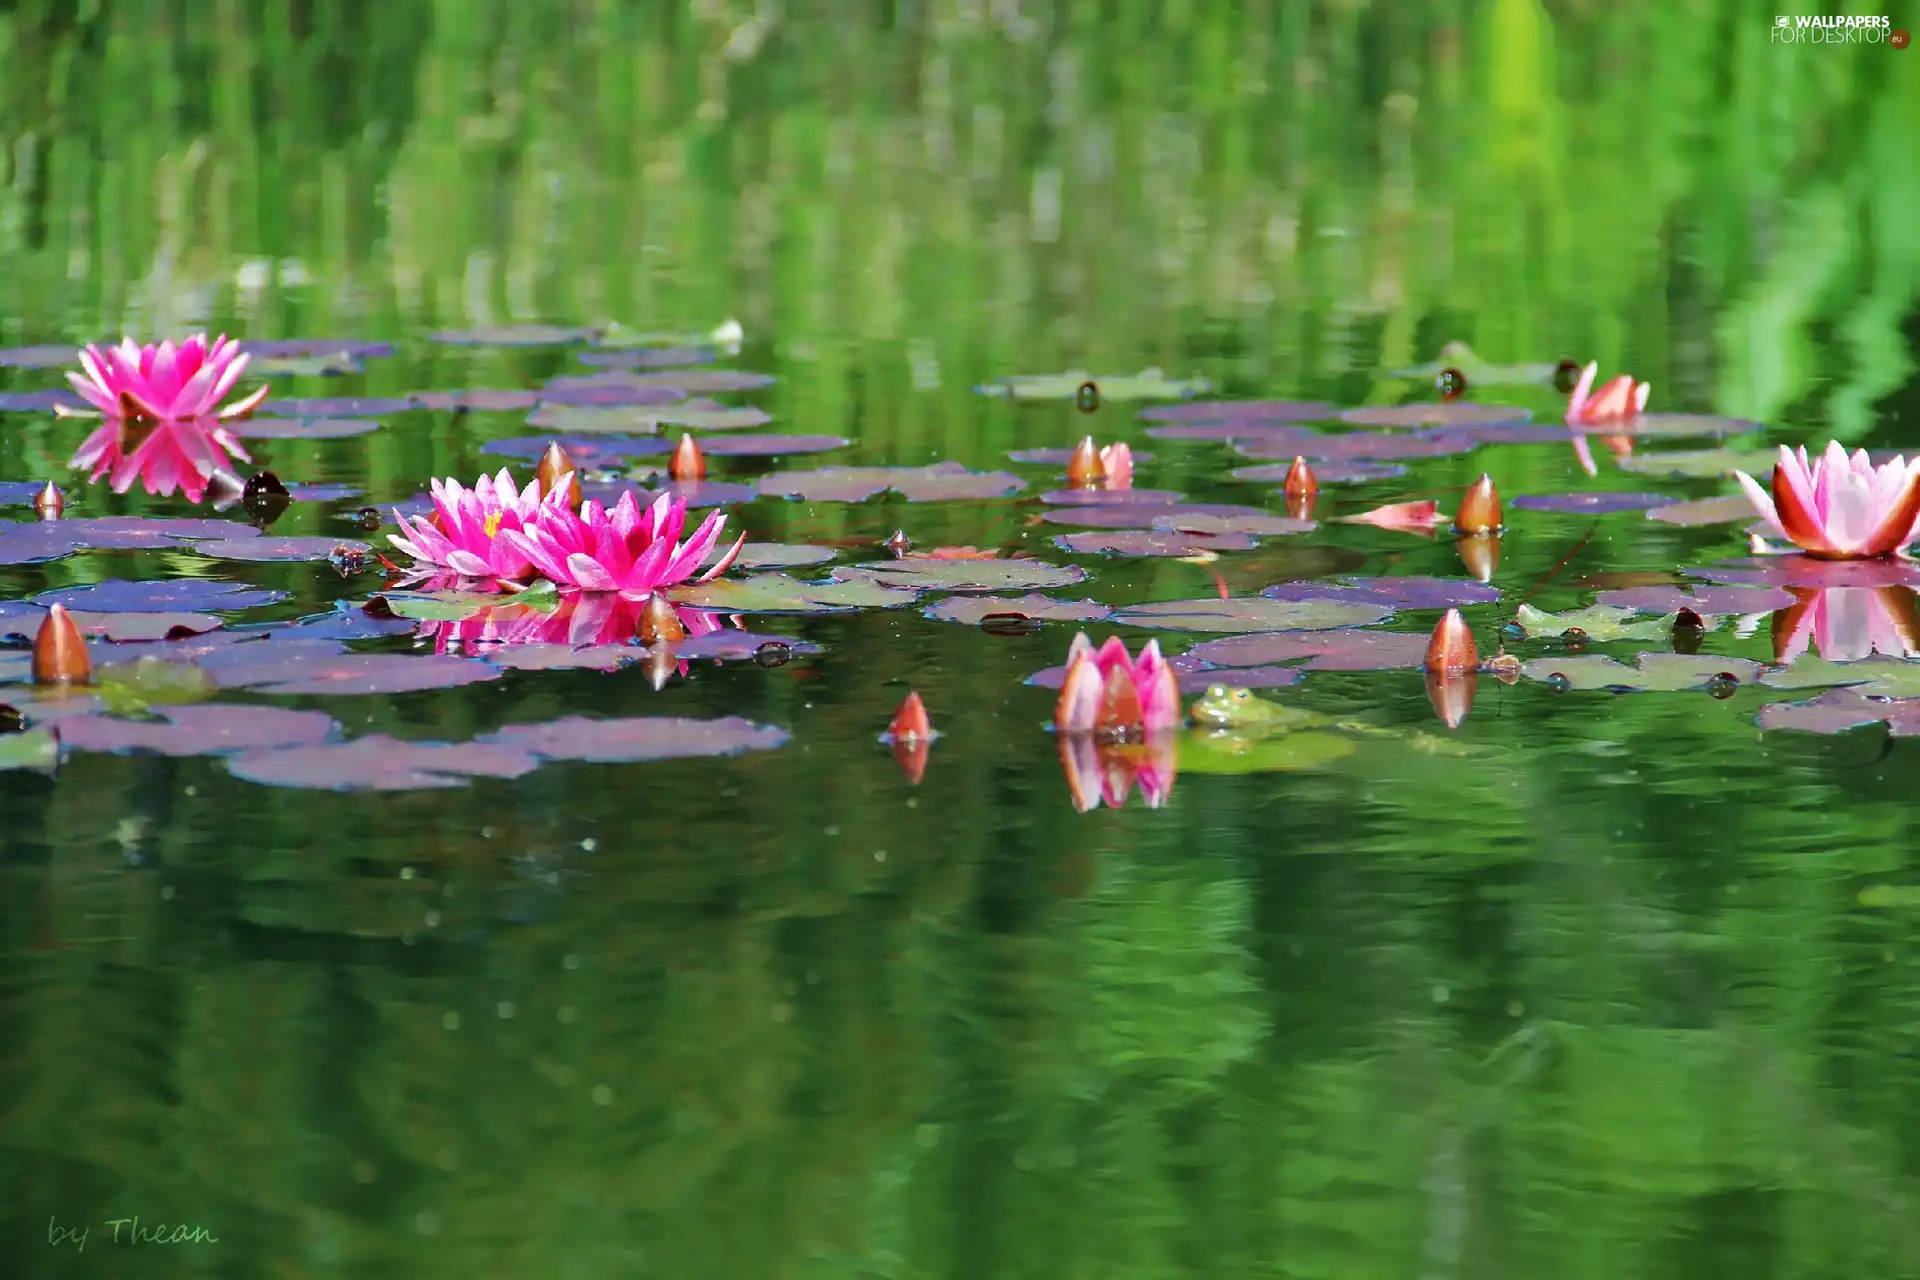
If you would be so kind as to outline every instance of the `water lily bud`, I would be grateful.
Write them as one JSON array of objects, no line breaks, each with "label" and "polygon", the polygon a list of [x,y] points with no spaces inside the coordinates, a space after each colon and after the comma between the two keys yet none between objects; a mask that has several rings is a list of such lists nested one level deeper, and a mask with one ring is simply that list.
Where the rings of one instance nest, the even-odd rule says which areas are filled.
[{"label": "water lily bud", "polygon": [[1455,729],[1463,722],[1470,710],[1477,688],[1477,676],[1471,672],[1446,674],[1429,673],[1426,678],[1426,688],[1430,702],[1438,718],[1450,729]]},{"label": "water lily bud", "polygon": [[902,558],[914,545],[911,539],[905,534],[904,530],[896,529],[891,535],[880,544],[896,558]]},{"label": "water lily bud", "polygon": [[1068,463],[1067,478],[1069,487],[1082,488],[1098,486],[1105,477],[1104,465],[1092,436],[1086,436],[1075,448]]},{"label": "water lily bud", "polygon": [[898,742],[911,739],[930,740],[932,736],[930,721],[924,705],[917,691],[911,691],[903,701],[889,725],[886,734],[891,741]]},{"label": "water lily bud", "polygon": [[44,487],[36,496],[33,503],[33,508],[41,520],[55,520],[61,517],[64,507],[63,493],[49,480]]},{"label": "water lily bud", "polygon": [[1100,716],[1103,700],[1103,682],[1089,644],[1082,653],[1076,640],[1076,651],[1069,654],[1065,673],[1056,702],[1055,725],[1057,730],[1064,733],[1084,733],[1093,731]]},{"label": "water lily bud", "polygon": [[1284,478],[1283,492],[1288,498],[1303,497],[1311,497],[1319,492],[1319,484],[1311,468],[1303,456],[1296,456]]},{"label": "water lily bud", "polygon": [[1456,547],[1463,564],[1476,580],[1484,584],[1490,582],[1498,567],[1500,555],[1500,541],[1496,538],[1480,536],[1466,536],[1456,539]]},{"label": "water lily bud", "polygon": [[1486,535],[1499,533],[1503,529],[1501,505],[1491,475],[1483,474],[1466,490],[1455,518],[1455,533],[1467,535]]},{"label": "water lily bud", "polygon": [[670,602],[658,590],[648,597],[639,617],[637,631],[642,644],[648,646],[675,642],[686,637],[687,631]]},{"label": "water lily bud", "polygon": [[1094,726],[1095,735],[1107,740],[1124,739],[1139,734],[1143,720],[1143,710],[1138,690],[1129,671],[1117,667],[1109,669],[1102,686],[1099,707]]},{"label": "water lily bud", "polygon": [[1110,490],[1124,490],[1132,488],[1133,462],[1130,447],[1124,443],[1117,443],[1100,450],[1101,467],[1104,473],[1104,487]]},{"label": "water lily bud", "polygon": [[31,673],[35,684],[67,684],[88,682],[91,677],[91,662],[84,640],[68,612],[62,605],[52,605],[36,636],[32,652]]},{"label": "water lily bud", "polygon": [[1424,663],[1426,670],[1437,673],[1465,672],[1477,669],[1479,662],[1477,651],[1471,632],[1459,610],[1450,608],[1434,629],[1427,648]]},{"label": "water lily bud", "polygon": [[1283,500],[1285,509],[1289,517],[1300,520],[1311,519],[1318,495],[1310,494],[1286,495]]},{"label": "water lily bud", "polygon": [[578,511],[583,501],[576,465],[568,453],[556,442],[551,442],[539,461],[536,475],[542,497],[552,494],[563,481],[569,486],[567,504]]},{"label": "water lily bud", "polygon": [[699,481],[705,477],[707,470],[704,456],[697,444],[690,435],[683,433],[670,461],[668,474],[672,480],[683,482]]}]

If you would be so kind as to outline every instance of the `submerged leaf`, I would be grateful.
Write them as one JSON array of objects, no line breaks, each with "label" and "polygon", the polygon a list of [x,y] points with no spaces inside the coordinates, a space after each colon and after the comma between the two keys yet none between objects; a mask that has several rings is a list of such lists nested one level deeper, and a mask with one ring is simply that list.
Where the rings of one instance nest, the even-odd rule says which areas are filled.
[{"label": "submerged leaf", "polygon": [[0,735],[0,771],[14,771],[19,770],[49,772],[57,767],[60,755],[60,743],[51,731],[35,727],[22,732]]},{"label": "submerged leaf", "polygon": [[116,714],[139,714],[151,707],[198,702],[214,696],[217,686],[212,676],[202,667],[189,663],[169,661],[155,655],[144,655],[132,661],[107,664],[95,670],[90,690],[108,710]]},{"label": "submerged leaf", "polygon": [[1261,595],[1278,600],[1318,600],[1331,602],[1375,604],[1392,609],[1438,609],[1497,602],[1501,597],[1500,589],[1471,580],[1420,576],[1403,577],[1349,577],[1341,582],[1308,581],[1280,583],[1264,589]]},{"label": "submerged leaf", "polygon": [[102,752],[142,751],[180,757],[324,743],[338,727],[333,719],[321,712],[242,704],[205,704],[168,707],[158,712],[158,719],[133,720],[91,715],[61,720],[59,732],[66,748]]},{"label": "submerged leaf", "polygon": [[527,751],[490,743],[455,744],[408,742],[377,734],[342,743],[244,751],[229,759],[228,770],[236,777],[266,785],[347,791],[428,789],[467,786],[474,777],[513,779],[538,769],[540,760]]}]

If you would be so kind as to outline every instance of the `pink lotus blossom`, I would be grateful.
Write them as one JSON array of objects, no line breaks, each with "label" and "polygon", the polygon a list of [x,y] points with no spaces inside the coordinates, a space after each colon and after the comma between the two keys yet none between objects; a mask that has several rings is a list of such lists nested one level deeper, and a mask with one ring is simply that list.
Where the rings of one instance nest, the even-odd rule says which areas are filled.
[{"label": "pink lotus blossom", "polygon": [[1096,650],[1085,633],[1079,633],[1070,646],[1056,709],[1055,724],[1059,732],[1099,734],[1104,737],[1137,738],[1176,728],[1182,723],[1183,715],[1177,679],[1154,641],[1147,641],[1137,660],[1129,657],[1124,641],[1112,636]]},{"label": "pink lotus blossom", "polygon": [[78,353],[83,372],[71,372],[67,376],[77,392],[105,417],[165,421],[204,417],[216,413],[222,420],[246,416],[266,398],[269,389],[264,386],[224,409],[218,409],[247,366],[249,357],[223,335],[209,346],[203,334],[195,334],[176,346],[170,341],[143,346],[126,337],[118,347],[87,346]]},{"label": "pink lotus blossom", "polygon": [[1591,391],[1597,372],[1597,362],[1590,362],[1584,368],[1570,397],[1565,419],[1569,425],[1593,425],[1620,422],[1633,418],[1643,411],[1650,393],[1650,384],[1635,381],[1630,375],[1622,374],[1610,380],[1597,391]]},{"label": "pink lotus blossom", "polygon": [[692,576],[713,549],[727,516],[713,512],[684,543],[677,541],[686,519],[686,499],[676,493],[664,493],[644,512],[628,490],[610,513],[598,500],[588,500],[577,515],[563,505],[545,512],[539,522],[504,534],[535,570],[557,584],[591,592],[615,592],[632,599],[645,599],[657,589],[687,581],[708,581],[731,566],[745,540],[744,532],[729,551],[697,579]]},{"label": "pink lotus blossom", "polygon": [[85,439],[68,464],[76,468],[93,468],[89,479],[96,482],[110,473],[110,487],[114,493],[126,493],[138,478],[150,495],[167,496],[178,490],[191,502],[199,503],[205,494],[209,480],[232,457],[249,463],[252,459],[240,442],[213,417],[136,423],[122,418],[110,419]]},{"label": "pink lotus blossom", "polygon": [[1811,641],[1823,659],[1832,662],[1855,662],[1877,653],[1903,659],[1920,653],[1920,612],[1913,589],[1902,586],[1876,587],[1788,588],[1796,602],[1774,614],[1772,629],[1775,662],[1788,665],[1806,652]]},{"label": "pink lotus blossom", "polygon": [[570,490],[561,485],[543,499],[538,478],[517,490],[509,471],[503,468],[496,476],[481,476],[471,490],[461,486],[457,480],[431,480],[430,491],[435,510],[430,516],[406,517],[394,512],[404,535],[389,535],[389,542],[424,566],[444,568],[462,576],[512,582],[531,577],[536,570],[510,536],[535,526],[573,516],[567,506]]},{"label": "pink lotus blossom", "polygon": [[1100,449],[1100,458],[1104,474],[1103,487],[1109,490],[1126,490],[1132,488],[1133,462],[1130,447],[1124,443],[1116,443]]},{"label": "pink lotus blossom", "polygon": [[1832,560],[1876,558],[1900,552],[1915,536],[1915,523],[1920,514],[1920,456],[1910,463],[1900,456],[1876,469],[1863,449],[1849,456],[1841,444],[1831,441],[1823,457],[1810,463],[1804,446],[1795,451],[1783,446],[1773,473],[1771,497],[1750,475],[1734,473],[1761,517],[1810,556]]}]

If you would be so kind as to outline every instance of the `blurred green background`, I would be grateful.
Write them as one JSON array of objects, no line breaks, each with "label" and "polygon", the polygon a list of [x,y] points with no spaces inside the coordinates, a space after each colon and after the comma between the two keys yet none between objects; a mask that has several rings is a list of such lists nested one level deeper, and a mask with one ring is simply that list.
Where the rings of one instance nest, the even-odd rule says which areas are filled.
[{"label": "blurred green background", "polygon": [[[1182,778],[1167,809],[1073,813],[1026,674],[1064,652],[1066,633],[1016,645],[905,615],[807,623],[830,656],[811,670],[728,669],[656,696],[633,676],[544,675],[354,707],[356,730],[445,737],[578,709],[745,715],[796,729],[782,753],[695,765],[565,766],[467,792],[341,797],[255,788],[207,761],[79,755],[59,778],[0,781],[0,1230],[22,1276],[1167,1277],[1920,1277],[1920,886],[1907,744],[1757,734],[1753,700],[1486,691],[1462,734],[1502,749],[1489,765],[1371,756],[1339,773]],[[1778,48],[1751,4],[965,1],[823,5],[664,0],[13,1],[0,21],[0,338],[10,345],[218,329],[248,336],[416,339],[434,329],[541,320],[698,329],[737,315],[782,429],[849,434],[862,461],[995,463],[1007,447],[1068,442],[1087,424],[974,396],[979,379],[1067,368],[1207,374],[1226,392],[1393,403],[1410,391],[1385,375],[1459,338],[1490,360],[1592,359],[1652,381],[1656,407],[1758,418],[1780,438],[1905,445],[1920,414],[1919,55],[1884,48]],[[517,428],[439,418],[344,443],[274,442],[265,455],[286,479],[347,479],[387,501],[478,465],[477,439]],[[348,389],[526,385],[564,360],[411,346]],[[1638,529],[1590,550],[1574,573],[1660,568],[1738,551],[1726,530]],[[908,684],[923,690],[942,730],[925,784],[909,789],[872,739]],[[1432,724],[1415,680],[1316,675],[1304,696],[1389,723]],[[1568,459],[1507,448],[1423,467],[1424,481],[1565,484]],[[5,418],[4,478],[52,475],[78,436],[47,419]],[[746,517],[758,537],[871,533],[859,515],[781,508]],[[106,1220],[132,1216],[207,1227],[220,1243],[113,1247]],[[1579,534],[1510,542],[1498,583],[1524,592]],[[1156,563],[1103,577],[1114,592],[1204,593],[1204,572]],[[1218,498],[1219,451],[1156,445],[1184,489]],[[80,561],[0,571],[6,597],[107,574]],[[322,566],[258,567],[313,605],[356,593]],[[1459,572],[1446,545],[1399,554],[1394,572]],[[971,514],[916,513],[960,542]],[[1138,441],[1122,405],[1099,428]],[[84,1253],[48,1228],[92,1227]]]}]

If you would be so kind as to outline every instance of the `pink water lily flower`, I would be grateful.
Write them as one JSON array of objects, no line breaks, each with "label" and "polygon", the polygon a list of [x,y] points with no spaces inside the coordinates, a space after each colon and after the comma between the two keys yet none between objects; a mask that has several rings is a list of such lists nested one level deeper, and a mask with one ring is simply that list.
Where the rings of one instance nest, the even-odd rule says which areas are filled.
[{"label": "pink water lily flower", "polygon": [[[108,418],[168,421],[216,415],[223,420],[246,416],[267,397],[266,385],[224,409],[218,408],[248,365],[249,357],[223,334],[209,346],[204,335],[196,333],[177,346],[170,341],[143,346],[126,337],[118,347],[87,346],[77,354],[84,371],[67,374],[77,393]],[[57,410],[71,417],[76,411]]]},{"label": "pink water lily flower", "polygon": [[430,515],[409,517],[394,512],[403,534],[388,536],[391,544],[424,566],[442,568],[469,578],[494,579],[509,583],[534,576],[535,568],[511,537],[541,523],[573,516],[567,505],[571,490],[561,485],[543,498],[538,478],[517,489],[509,471],[504,468],[494,476],[481,476],[471,490],[452,479],[430,481],[430,493],[435,509]]},{"label": "pink water lily flower", "polygon": [[1593,392],[1592,388],[1597,372],[1597,362],[1588,362],[1570,396],[1565,419],[1569,425],[1591,425],[1618,422],[1633,418],[1643,411],[1650,393],[1650,383],[1638,382],[1628,374],[1618,375]]},{"label": "pink water lily flower", "polygon": [[1148,641],[1136,659],[1130,658],[1123,640],[1112,636],[1096,650],[1086,633],[1077,634],[1070,647],[1056,707],[1055,726],[1061,733],[1089,733],[1111,738],[1137,739],[1180,727],[1183,715],[1177,678],[1154,641]]},{"label": "pink water lily flower", "polygon": [[1833,560],[1877,558],[1900,552],[1915,536],[1915,523],[1920,514],[1920,456],[1909,462],[1898,456],[1876,469],[1864,449],[1849,456],[1843,446],[1833,440],[1820,460],[1811,462],[1804,446],[1795,451],[1782,446],[1773,474],[1771,495],[1743,471],[1734,473],[1756,509],[1767,522],[1811,557]]},{"label": "pink water lily flower", "polygon": [[644,599],[658,589],[691,580],[705,582],[730,568],[745,540],[744,533],[717,562],[697,578],[693,575],[714,548],[727,516],[715,511],[683,542],[677,541],[686,521],[687,500],[677,493],[664,493],[644,512],[630,489],[609,513],[599,500],[588,500],[577,515],[563,506],[529,527],[513,530],[505,535],[539,573],[558,584],[592,592],[615,592],[632,599]]},{"label": "pink water lily flower", "polygon": [[69,461],[74,468],[92,468],[89,479],[96,482],[110,473],[110,487],[114,493],[126,493],[138,479],[148,493],[163,497],[180,490],[189,502],[200,502],[213,475],[224,468],[228,457],[250,462],[250,456],[238,440],[214,418],[204,418],[158,422],[134,422],[112,418],[90,434]]}]

